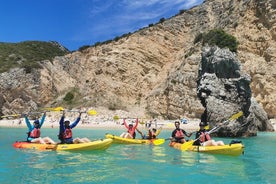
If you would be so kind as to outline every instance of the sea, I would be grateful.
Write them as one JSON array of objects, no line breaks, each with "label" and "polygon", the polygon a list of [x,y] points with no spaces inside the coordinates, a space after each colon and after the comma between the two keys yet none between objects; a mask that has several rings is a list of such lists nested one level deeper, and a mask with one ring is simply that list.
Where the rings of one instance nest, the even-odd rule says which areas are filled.
[{"label": "sea", "polygon": [[[116,145],[112,144],[109,148],[103,151],[82,151],[76,152],[62,151],[58,152],[54,151],[43,151],[16,149],[11,145],[16,141],[22,141],[26,139],[26,128],[4,128],[0,127],[0,141],[1,145],[0,158],[0,184],[32,184],[36,183],[43,184],[58,184],[62,183],[71,184],[91,184],[96,183],[125,184],[163,184],[177,183],[190,184],[198,183],[227,184],[237,183],[242,184],[276,184],[276,178],[276,136],[276,132],[259,132],[256,137],[238,139],[245,145],[245,150],[244,154],[237,157],[193,152],[182,152],[168,146],[168,140],[163,144],[158,146],[148,145]],[[74,128],[74,137],[87,137],[92,140],[103,139],[106,133],[117,135],[121,134],[122,130],[109,130],[88,128]],[[42,136],[48,136],[57,141],[57,129],[45,128],[42,131]],[[161,138],[170,138],[171,130],[163,130],[159,136]],[[226,138],[213,138],[216,140],[222,140],[226,143],[230,143],[232,139]]]}]

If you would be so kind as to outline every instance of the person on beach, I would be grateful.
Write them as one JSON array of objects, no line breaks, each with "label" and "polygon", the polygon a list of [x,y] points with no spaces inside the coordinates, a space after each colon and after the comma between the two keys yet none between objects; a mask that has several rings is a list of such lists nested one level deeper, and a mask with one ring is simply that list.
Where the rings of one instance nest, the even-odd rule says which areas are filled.
[{"label": "person on beach", "polygon": [[125,119],[123,119],[123,123],[127,130],[128,131],[123,133],[119,136],[123,138],[135,139],[136,135],[136,132],[135,132],[138,125],[138,119],[137,117],[135,124],[134,126],[133,123],[132,123],[128,125],[127,124]]},{"label": "person on beach", "polygon": [[66,119],[65,121],[65,111],[63,111],[63,113],[59,123],[60,127],[59,128],[59,134],[58,136],[61,141],[62,144],[68,144],[79,143],[92,142],[87,138],[80,138],[78,137],[74,139],[73,140],[73,136],[72,129],[77,126],[77,125],[81,119],[81,116],[82,112],[79,113],[79,115],[75,121],[71,124],[70,125],[70,121]]},{"label": "person on beach", "polygon": [[189,137],[193,134],[191,133],[187,133],[185,130],[181,129],[180,128],[180,123],[179,121],[175,121],[175,130],[172,132],[170,140],[172,141],[170,142],[184,143],[186,142],[185,137],[185,136]]},{"label": "person on beach", "polygon": [[41,133],[41,131],[40,130],[45,120],[46,116],[46,112],[44,112],[42,118],[41,116],[41,120],[35,119],[32,126],[29,119],[27,115],[28,114],[24,114],[24,118],[27,126],[28,128],[28,133],[27,142],[35,143],[48,144],[56,144],[51,138],[47,137],[42,138],[40,137]]},{"label": "person on beach", "polygon": [[224,145],[224,142],[222,141],[216,141],[212,139],[211,138],[208,132],[209,131],[206,131],[205,127],[206,125],[202,122],[199,123],[200,130],[196,132],[195,140],[197,141],[194,141],[193,145],[204,146],[220,146]]}]

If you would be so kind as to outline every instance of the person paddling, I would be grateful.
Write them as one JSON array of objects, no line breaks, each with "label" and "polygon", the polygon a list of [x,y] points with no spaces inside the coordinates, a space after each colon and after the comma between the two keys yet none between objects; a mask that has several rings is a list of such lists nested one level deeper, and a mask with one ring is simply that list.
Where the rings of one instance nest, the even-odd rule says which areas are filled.
[{"label": "person paddling", "polygon": [[186,142],[185,137],[185,136],[189,137],[193,134],[191,133],[187,133],[185,130],[181,129],[180,128],[180,123],[179,121],[175,121],[175,127],[176,127],[174,131],[173,131],[170,140],[171,138],[171,142],[184,143]]},{"label": "person paddling", "polygon": [[56,144],[51,138],[47,137],[41,138],[41,130],[40,130],[45,120],[46,116],[46,112],[44,112],[42,118],[41,116],[41,120],[35,119],[32,126],[32,124],[31,124],[27,115],[28,114],[24,114],[24,118],[27,126],[28,128],[28,133],[27,142],[36,143],[47,144]]},{"label": "person paddling", "polygon": [[75,121],[74,121],[71,125],[69,120],[65,120],[65,111],[63,111],[63,113],[59,123],[60,124],[59,133],[59,139],[60,139],[62,144],[68,144],[79,143],[92,142],[87,138],[78,138],[73,139],[73,135],[72,130],[75,126],[76,127],[79,122],[80,121],[82,112],[79,113],[79,115]]},{"label": "person paddling", "polygon": [[222,141],[216,141],[212,139],[211,138],[211,137],[208,132],[208,131],[205,130],[205,124],[202,122],[199,123],[200,130],[196,132],[195,140],[196,140],[193,144],[193,145],[206,146],[220,146],[224,145],[224,142]]}]

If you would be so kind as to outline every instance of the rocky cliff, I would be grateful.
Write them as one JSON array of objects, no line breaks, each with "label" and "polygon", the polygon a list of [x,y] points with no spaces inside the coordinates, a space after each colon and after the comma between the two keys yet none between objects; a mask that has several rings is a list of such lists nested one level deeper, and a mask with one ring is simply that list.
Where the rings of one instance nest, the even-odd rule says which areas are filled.
[{"label": "rocky cliff", "polygon": [[88,107],[105,107],[110,110],[119,109],[130,111],[136,116],[142,116],[159,117],[172,119],[181,117],[200,118],[205,109],[197,96],[197,82],[198,72],[201,56],[202,44],[194,41],[199,34],[215,28],[219,28],[236,37],[239,42],[237,56],[241,63],[241,73],[248,73],[252,81],[250,85],[252,95],[263,108],[270,118],[275,117],[276,107],[276,78],[276,41],[276,16],[275,11],[276,3],[272,0],[206,0],[203,4],[181,13],[167,20],[158,23],[153,26],[142,29],[105,44],[90,47],[81,52],[77,51],[62,57],[56,57],[53,62],[41,61],[42,69],[38,70],[32,70],[30,74],[21,69],[14,69],[8,73],[2,73],[0,80],[0,103],[2,114],[6,114],[46,106],[64,105],[63,97],[69,92],[75,94],[73,103],[66,105],[77,107],[83,106]]}]

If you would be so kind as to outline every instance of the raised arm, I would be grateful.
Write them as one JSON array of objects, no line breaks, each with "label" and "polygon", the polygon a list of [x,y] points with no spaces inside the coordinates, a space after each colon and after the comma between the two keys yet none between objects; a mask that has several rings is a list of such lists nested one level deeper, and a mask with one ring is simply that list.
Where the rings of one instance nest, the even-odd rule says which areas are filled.
[{"label": "raised arm", "polygon": [[76,127],[79,122],[80,121],[82,112],[80,112],[78,117],[77,118],[70,126],[71,129],[75,127],[75,125]]},{"label": "raised arm", "polygon": [[27,114],[24,114],[24,118],[27,126],[30,132],[31,131],[32,131],[34,127],[33,124],[32,126],[28,118]]},{"label": "raised arm", "polygon": [[46,116],[46,112],[44,112],[41,118],[39,127],[41,128],[43,124],[45,121]]},{"label": "raised arm", "polygon": [[61,118],[59,122],[60,128],[60,133],[63,133],[65,128],[64,129],[64,125],[65,113],[63,113]]},{"label": "raised arm", "polygon": [[128,128],[129,130],[129,127],[126,122],[124,118],[123,120],[123,123],[127,130]]},{"label": "raised arm", "polygon": [[136,129],[138,125],[139,121],[138,122],[138,118],[136,118],[136,122],[134,126],[134,129]]}]

